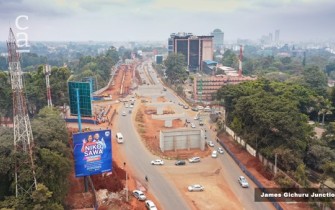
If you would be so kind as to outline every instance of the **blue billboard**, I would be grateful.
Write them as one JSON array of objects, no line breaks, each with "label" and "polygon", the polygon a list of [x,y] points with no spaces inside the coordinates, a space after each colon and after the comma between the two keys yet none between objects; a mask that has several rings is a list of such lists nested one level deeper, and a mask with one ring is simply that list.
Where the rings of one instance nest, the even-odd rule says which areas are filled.
[{"label": "blue billboard", "polygon": [[75,176],[77,177],[86,176],[108,172],[112,171],[112,156],[111,139],[112,135],[111,130],[101,130],[99,131],[93,131],[74,134],[73,135],[74,152],[75,170]]}]

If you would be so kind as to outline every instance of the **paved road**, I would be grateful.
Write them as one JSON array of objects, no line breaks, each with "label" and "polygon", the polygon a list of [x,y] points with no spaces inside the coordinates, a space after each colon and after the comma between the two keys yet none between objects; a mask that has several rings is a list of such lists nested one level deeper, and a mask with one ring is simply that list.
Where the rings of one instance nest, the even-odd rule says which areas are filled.
[{"label": "paved road", "polygon": [[[254,202],[254,190],[256,186],[243,172],[230,156],[225,151],[224,155],[219,154],[219,158],[212,161],[217,161],[221,166],[223,170],[224,176],[233,192],[245,207],[245,209],[251,209],[249,210],[260,209],[274,209],[271,203],[267,202],[268,203],[258,202]],[[169,101],[173,101],[176,105],[177,114],[184,112],[187,114],[186,110],[177,104],[182,102],[179,97],[177,97],[172,91],[168,90],[165,93],[165,98]],[[236,179],[241,175],[245,176],[249,183],[250,187],[248,188],[242,188]],[[213,137],[208,133],[207,135],[208,139],[213,141],[215,145],[215,149],[220,146],[216,143],[215,137]],[[157,83],[155,84],[160,84],[154,71],[150,71],[152,78],[157,78],[153,80]],[[194,120],[191,116],[186,117],[198,127],[198,122]],[[210,130],[208,124],[203,127],[208,131]],[[205,121],[209,119],[209,115],[207,115]]]},{"label": "paved road", "polygon": [[182,196],[179,191],[174,188],[172,183],[166,180],[159,170],[159,167],[165,167],[163,166],[153,166],[149,163],[153,160],[157,158],[149,153],[142,143],[131,120],[131,115],[128,114],[125,116],[118,115],[118,123],[119,127],[118,131],[113,132],[120,132],[124,135],[125,143],[122,145],[118,145],[118,149],[126,155],[127,161],[127,167],[132,167],[132,169],[135,173],[139,181],[145,182],[144,178],[146,174],[149,180],[148,185],[148,189],[157,199],[164,208],[164,209],[169,210],[189,209],[188,205],[182,198]]}]

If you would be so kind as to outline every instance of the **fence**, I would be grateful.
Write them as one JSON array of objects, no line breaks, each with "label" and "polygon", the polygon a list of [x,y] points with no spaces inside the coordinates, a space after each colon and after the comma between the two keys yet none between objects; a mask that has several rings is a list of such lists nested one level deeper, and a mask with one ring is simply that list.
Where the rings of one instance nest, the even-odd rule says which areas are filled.
[{"label": "fence", "polygon": [[[251,174],[243,164],[243,163],[239,161],[235,155],[227,148],[223,142],[219,141],[220,144],[227,152],[233,159],[236,163],[247,176],[257,185],[257,187],[265,193],[267,193],[267,191],[263,185]],[[273,205],[277,210],[283,210],[283,208],[278,204],[274,198],[269,198],[269,199]]]}]

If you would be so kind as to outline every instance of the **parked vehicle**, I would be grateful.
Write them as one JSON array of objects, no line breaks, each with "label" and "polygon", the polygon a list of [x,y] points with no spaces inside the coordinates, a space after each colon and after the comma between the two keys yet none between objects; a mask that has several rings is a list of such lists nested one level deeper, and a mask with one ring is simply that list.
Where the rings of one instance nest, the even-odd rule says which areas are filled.
[{"label": "parked vehicle", "polygon": [[124,110],[122,113],[122,116],[126,116],[126,112]]},{"label": "parked vehicle", "polygon": [[203,121],[199,119],[199,126],[203,126],[204,125]]},{"label": "parked vehicle", "polygon": [[200,162],[200,157],[193,157],[189,159],[188,159],[190,163],[193,163]]},{"label": "parked vehicle", "polygon": [[142,201],[146,200],[146,197],[142,191],[138,190],[134,190],[133,192],[133,196],[139,200]]},{"label": "parked vehicle", "polygon": [[200,110],[196,107],[192,107],[191,110],[193,111],[197,111]]},{"label": "parked vehicle", "polygon": [[196,184],[188,186],[188,191],[192,192],[195,191],[203,191],[204,189],[204,187],[203,186],[198,184]]},{"label": "parked vehicle", "polygon": [[185,165],[187,163],[183,160],[177,160],[175,163],[175,165]]},{"label": "parked vehicle", "polygon": [[154,202],[150,200],[146,200],[145,203],[146,208],[149,210],[157,210],[157,208],[154,203]]},{"label": "parked vehicle", "polygon": [[194,123],[191,123],[191,127],[193,128],[197,128],[196,127]]},{"label": "parked vehicle", "polygon": [[238,181],[243,188],[248,188],[249,186],[249,185],[245,177],[243,176],[239,176],[238,179]]},{"label": "parked vehicle", "polygon": [[212,109],[208,106],[206,106],[203,110],[206,112],[210,112],[211,110]]},{"label": "parked vehicle", "polygon": [[122,133],[119,132],[117,133],[116,134],[117,143],[123,143],[124,141],[124,139]]},{"label": "parked vehicle", "polygon": [[217,158],[218,157],[218,153],[215,149],[214,151],[212,151],[211,157],[213,158]]},{"label": "parked vehicle", "polygon": [[199,110],[203,110],[205,108],[202,106],[197,106],[198,111]]}]

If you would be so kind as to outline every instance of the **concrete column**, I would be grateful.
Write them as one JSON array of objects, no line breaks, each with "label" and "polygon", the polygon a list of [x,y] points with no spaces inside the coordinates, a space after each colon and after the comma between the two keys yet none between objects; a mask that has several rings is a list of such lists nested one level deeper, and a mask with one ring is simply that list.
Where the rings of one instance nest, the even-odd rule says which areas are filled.
[{"label": "concrete column", "polygon": [[157,107],[157,115],[162,115],[163,113],[163,107]]},{"label": "concrete column", "polygon": [[167,127],[172,127],[172,120],[165,120],[165,122],[164,126]]}]

